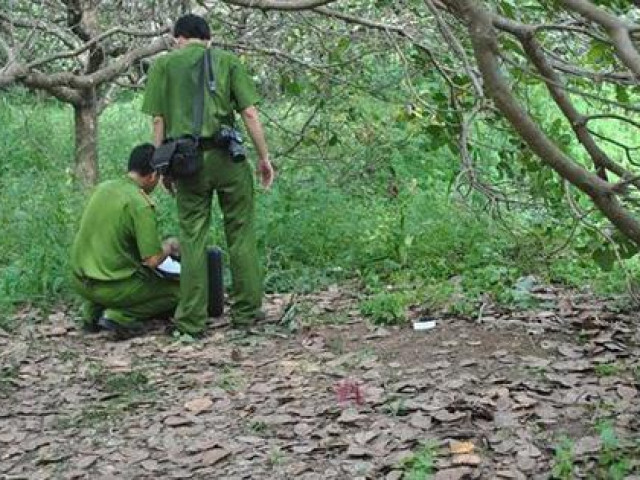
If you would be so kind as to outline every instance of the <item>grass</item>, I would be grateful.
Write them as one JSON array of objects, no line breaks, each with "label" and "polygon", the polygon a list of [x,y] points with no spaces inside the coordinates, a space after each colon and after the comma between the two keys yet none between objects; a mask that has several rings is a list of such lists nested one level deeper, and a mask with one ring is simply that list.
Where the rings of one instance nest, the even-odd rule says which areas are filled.
[{"label": "grass", "polygon": [[267,463],[270,467],[274,468],[284,463],[286,459],[286,456],[282,450],[278,447],[273,447],[270,451],[267,459]]},{"label": "grass", "polygon": [[245,385],[246,381],[238,370],[228,366],[224,366],[221,372],[219,377],[216,382],[216,386],[228,392],[234,392],[239,390]]},{"label": "grass", "polygon": [[572,480],[573,478],[574,463],[573,446],[573,442],[567,437],[562,437],[556,446],[554,452],[552,472],[553,478],[560,480]]},{"label": "grass", "polygon": [[17,365],[10,364],[6,365],[2,365],[0,368],[0,395],[7,395],[14,387],[14,383],[18,377],[19,369]]},{"label": "grass", "polygon": [[154,403],[157,393],[145,372],[139,369],[125,372],[110,372],[104,369],[102,365],[94,362],[90,364],[85,378],[106,395],[102,400],[93,401],[84,406],[76,413],[60,418],[59,425],[62,429],[91,427],[96,428],[105,428],[120,420],[124,416],[150,403]]},{"label": "grass", "polygon": [[383,405],[383,411],[392,417],[406,416],[409,412],[406,407],[406,399],[401,397],[395,397],[390,399]]},{"label": "grass", "polygon": [[373,324],[378,325],[396,325],[406,322],[406,317],[407,299],[405,294],[396,292],[392,293],[379,293],[360,303],[360,310],[362,314],[370,318]]},{"label": "grass", "polygon": [[106,375],[101,381],[104,389],[108,392],[125,395],[133,395],[139,393],[143,393],[149,391],[149,379],[142,371],[133,371],[132,372],[120,373],[114,373]]},{"label": "grass", "polygon": [[254,434],[261,435],[259,434],[264,434],[268,429],[269,428],[267,423],[263,421],[255,420],[248,425],[248,427],[249,431]]},{"label": "grass", "polygon": [[597,376],[602,377],[607,377],[616,375],[622,371],[622,367],[615,363],[609,363],[607,364],[599,364],[594,366],[594,370]]},{"label": "grass", "polygon": [[[425,150],[428,139],[416,133],[407,137],[406,126],[392,122],[390,129],[383,123],[372,126],[380,141],[376,143],[341,143],[329,145],[321,162],[313,147],[301,145],[295,158],[276,159],[280,173],[270,194],[258,193],[257,234],[266,269],[265,288],[270,292],[307,292],[350,279],[358,279],[368,297],[360,307],[377,324],[403,323],[406,306],[415,302],[432,309],[447,306],[453,311],[474,313],[480,293],[491,292],[498,301],[513,302],[513,289],[521,277],[534,273],[543,280],[578,285],[595,282],[611,290],[624,289],[620,271],[600,272],[591,259],[567,248],[546,262],[544,253],[552,251],[566,240],[566,220],[557,211],[503,212],[502,224],[472,205],[481,205],[472,197],[468,203],[460,202],[450,189],[451,181],[459,174],[455,156],[445,148]],[[73,132],[71,109],[52,100],[39,100],[19,93],[2,96],[0,144],[6,154],[0,169],[0,184],[4,200],[0,221],[11,233],[0,238],[0,308],[6,311],[25,302],[72,301],[67,255],[87,195],[72,182]],[[100,168],[102,180],[121,175],[131,146],[150,139],[148,120],[139,112],[140,96],[108,107],[100,119]],[[155,195],[162,235],[178,232],[174,200],[157,191]],[[384,120],[387,107],[362,98],[357,108]],[[224,246],[219,210],[214,206],[215,220],[207,242]],[[331,121],[341,137],[350,139],[352,124]],[[347,106],[337,103],[326,111],[327,119],[340,118]],[[283,146],[276,130],[270,137],[274,152]],[[10,320],[0,320],[0,328],[11,329]],[[454,293],[457,301],[448,301]]]},{"label": "grass", "polygon": [[[610,421],[605,420],[596,424],[595,429],[600,438],[602,446],[595,456],[597,465],[592,473],[594,478],[612,480],[623,480],[631,471],[631,459],[637,458],[640,445],[622,445]],[[574,472],[578,461],[575,457],[573,451],[573,441],[566,436],[561,438],[555,448],[552,464],[552,475],[555,480],[571,480],[575,477]]]},{"label": "grass", "polygon": [[435,466],[436,446],[433,444],[423,444],[421,448],[410,457],[403,461],[402,467],[404,474],[402,478],[406,480],[429,480],[435,471]]},{"label": "grass", "polygon": [[611,423],[606,421],[596,426],[598,432],[602,441],[602,448],[598,460],[598,468],[602,476],[611,480],[622,480],[631,471],[631,464],[629,455],[622,446]]}]

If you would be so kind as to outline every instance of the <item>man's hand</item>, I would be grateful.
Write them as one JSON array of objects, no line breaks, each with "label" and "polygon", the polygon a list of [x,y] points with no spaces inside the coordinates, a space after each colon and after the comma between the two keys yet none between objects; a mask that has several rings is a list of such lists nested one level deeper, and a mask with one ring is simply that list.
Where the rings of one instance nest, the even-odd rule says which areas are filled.
[{"label": "man's hand", "polygon": [[257,167],[256,169],[260,179],[262,185],[265,189],[269,189],[273,182],[274,176],[274,170],[272,165],[268,157],[266,158],[258,159]]},{"label": "man's hand", "polygon": [[181,256],[180,255],[180,247],[178,239],[175,237],[169,237],[162,242],[163,253],[168,256],[177,257]]},{"label": "man's hand", "polygon": [[169,176],[165,175],[164,174],[161,178],[161,182],[164,188],[171,196],[175,196],[176,192],[175,182],[173,178]]}]

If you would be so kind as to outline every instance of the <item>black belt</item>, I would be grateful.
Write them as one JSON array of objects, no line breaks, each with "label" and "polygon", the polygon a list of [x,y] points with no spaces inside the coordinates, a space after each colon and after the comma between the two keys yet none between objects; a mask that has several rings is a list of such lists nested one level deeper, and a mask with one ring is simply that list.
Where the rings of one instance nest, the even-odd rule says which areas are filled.
[{"label": "black belt", "polygon": [[222,141],[218,140],[214,137],[201,137],[198,142],[199,146],[199,149],[203,151],[225,148],[226,144]]},{"label": "black belt", "polygon": [[[206,151],[216,149],[223,149],[227,147],[227,142],[221,140],[214,136],[212,137],[202,137],[198,139],[198,148],[202,151]],[[172,141],[177,139],[169,137],[164,140],[165,143]],[[196,138],[190,135],[186,135],[183,137],[177,137],[179,138],[183,138],[187,137]]]}]

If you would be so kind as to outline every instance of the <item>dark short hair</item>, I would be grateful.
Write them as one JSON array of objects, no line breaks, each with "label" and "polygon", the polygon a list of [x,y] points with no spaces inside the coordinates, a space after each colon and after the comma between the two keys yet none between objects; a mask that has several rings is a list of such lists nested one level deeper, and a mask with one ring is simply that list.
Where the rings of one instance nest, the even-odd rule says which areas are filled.
[{"label": "dark short hair", "polygon": [[173,37],[183,37],[188,39],[193,38],[204,40],[210,40],[211,36],[211,32],[209,26],[204,18],[193,14],[186,14],[181,17],[175,22],[173,30]]},{"label": "dark short hair", "polygon": [[135,172],[143,176],[151,174],[154,170],[151,165],[151,161],[155,148],[151,143],[146,143],[134,147],[130,155],[128,163],[128,172]]}]

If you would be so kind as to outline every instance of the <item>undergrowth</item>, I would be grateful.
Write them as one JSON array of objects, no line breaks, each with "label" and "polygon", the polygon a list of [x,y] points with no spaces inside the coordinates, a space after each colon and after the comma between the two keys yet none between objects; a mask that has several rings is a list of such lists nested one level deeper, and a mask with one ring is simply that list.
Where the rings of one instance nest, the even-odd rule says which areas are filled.
[{"label": "undergrowth", "polygon": [[[268,292],[307,292],[350,279],[359,279],[363,294],[362,311],[380,323],[404,322],[404,308],[419,304],[430,310],[446,304],[463,312],[473,310],[479,296],[488,293],[501,302],[514,302],[514,288],[523,276],[536,275],[540,281],[621,291],[625,287],[620,269],[602,273],[592,261],[569,248],[557,249],[565,243],[567,231],[560,229],[563,219],[548,219],[558,233],[550,234],[539,216],[505,211],[497,222],[472,197],[463,202],[449,187],[459,172],[454,154],[446,148],[430,149],[429,132],[408,137],[402,126],[390,130],[380,127],[379,143],[339,142],[327,149],[326,158],[313,158],[313,150],[303,142],[296,157],[274,158],[279,174],[272,191],[258,194],[258,236],[266,273],[265,284]],[[73,131],[71,109],[52,100],[36,100],[17,94],[2,98],[0,144],[5,155],[0,165],[0,187],[3,203],[0,219],[6,233],[0,237],[0,307],[5,312],[22,303],[47,303],[71,300],[68,264],[68,253],[87,194],[72,181]],[[148,119],[139,112],[140,97],[110,106],[100,118],[100,170],[102,180],[123,175],[130,147],[150,139]],[[155,194],[163,235],[178,232],[174,200],[159,190]],[[208,243],[224,245],[220,218],[213,225]],[[276,133],[270,136],[272,151],[279,151],[281,140]],[[0,326],[9,327],[6,318]],[[377,107],[364,104],[363,109]]]}]

